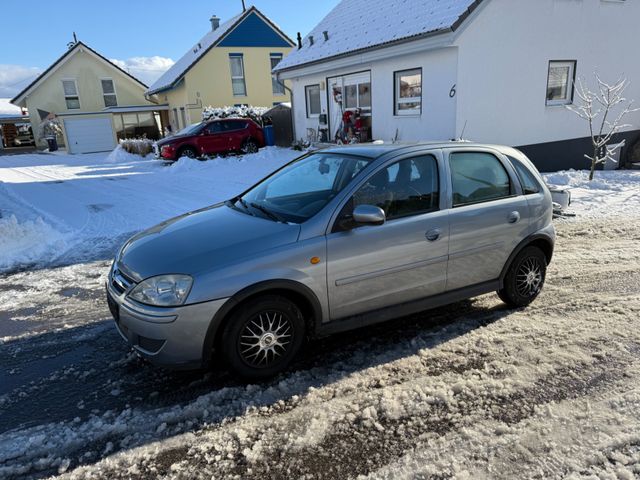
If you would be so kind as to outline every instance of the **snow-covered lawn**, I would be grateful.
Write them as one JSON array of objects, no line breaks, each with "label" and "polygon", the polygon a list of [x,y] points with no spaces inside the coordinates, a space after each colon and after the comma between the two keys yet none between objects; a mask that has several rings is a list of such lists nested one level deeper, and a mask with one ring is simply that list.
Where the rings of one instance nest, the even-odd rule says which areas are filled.
[{"label": "snow-covered lawn", "polygon": [[272,147],[263,149],[258,154],[223,158],[202,162],[185,158],[170,166],[161,161],[127,154],[119,149],[109,154],[65,155],[32,154],[0,157],[0,272],[27,264],[53,264],[104,257],[128,236],[168,218],[230,198],[301,153],[291,150]]}]

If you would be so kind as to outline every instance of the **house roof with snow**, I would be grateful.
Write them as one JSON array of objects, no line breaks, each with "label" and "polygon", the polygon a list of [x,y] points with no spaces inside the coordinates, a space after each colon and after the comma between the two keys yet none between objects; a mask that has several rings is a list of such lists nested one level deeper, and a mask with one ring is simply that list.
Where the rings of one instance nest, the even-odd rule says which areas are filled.
[{"label": "house roof with snow", "polygon": [[351,55],[372,49],[413,40],[423,37],[456,30],[468,16],[483,0],[342,0],[304,39],[302,48],[293,51],[280,62],[274,70],[283,71],[343,56]]},{"label": "house roof with snow", "polygon": [[150,95],[174,88],[184,77],[187,72],[205,55],[213,48],[217,46],[250,47],[260,47],[277,46],[292,47],[296,44],[273,22],[253,6],[245,11],[233,17],[205,35],[181,58],[151,86],[146,93]]},{"label": "house roof with snow", "polygon": [[121,68],[81,41],[78,41],[43,72],[31,83],[10,101],[12,104],[24,106],[25,98],[36,88],[60,67],[66,63],[73,55],[79,51],[85,51],[99,60],[107,64],[135,82],[145,89],[148,86],[129,73]]}]

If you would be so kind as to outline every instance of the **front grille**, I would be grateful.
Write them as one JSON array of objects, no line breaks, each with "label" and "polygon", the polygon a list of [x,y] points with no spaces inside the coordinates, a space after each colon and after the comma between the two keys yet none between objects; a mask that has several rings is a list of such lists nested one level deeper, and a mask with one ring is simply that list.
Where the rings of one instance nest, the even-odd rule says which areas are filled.
[{"label": "front grille", "polygon": [[125,275],[119,270],[114,268],[111,277],[111,283],[114,289],[120,294],[122,294],[128,290],[134,283],[134,281]]}]

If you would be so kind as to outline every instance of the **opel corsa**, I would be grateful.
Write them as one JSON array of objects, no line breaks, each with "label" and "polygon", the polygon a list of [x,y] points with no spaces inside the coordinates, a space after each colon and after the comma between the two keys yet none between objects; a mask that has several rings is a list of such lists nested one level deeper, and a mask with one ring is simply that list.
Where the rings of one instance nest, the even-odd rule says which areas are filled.
[{"label": "opel corsa", "polygon": [[525,307],[539,295],[553,251],[555,238],[551,195],[538,172],[522,152],[508,147],[456,142],[407,146],[390,145],[341,147],[309,153],[291,162],[236,198],[166,221],[129,239],[115,258],[107,283],[108,302],[120,335],[141,355],[157,365],[179,368],[209,367],[222,361],[240,376],[251,379],[267,378],[287,368],[307,338],[315,338],[368,325],[494,291],[510,306]]}]

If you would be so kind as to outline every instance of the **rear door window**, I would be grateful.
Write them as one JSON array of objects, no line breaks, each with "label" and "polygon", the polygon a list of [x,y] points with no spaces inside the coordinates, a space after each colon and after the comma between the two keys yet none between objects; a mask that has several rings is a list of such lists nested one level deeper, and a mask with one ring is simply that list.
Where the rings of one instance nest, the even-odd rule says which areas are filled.
[{"label": "rear door window", "polygon": [[224,130],[229,132],[234,131],[245,129],[247,125],[247,121],[235,120],[232,120],[224,122]]},{"label": "rear door window", "polygon": [[209,135],[219,133],[222,131],[220,122],[215,122],[206,126],[204,130],[205,134]]},{"label": "rear door window", "polygon": [[509,176],[505,168],[497,157],[490,153],[482,152],[456,152],[451,154],[449,160],[451,169],[453,200],[453,206],[457,207],[471,204],[491,201],[511,196],[512,188]]}]

